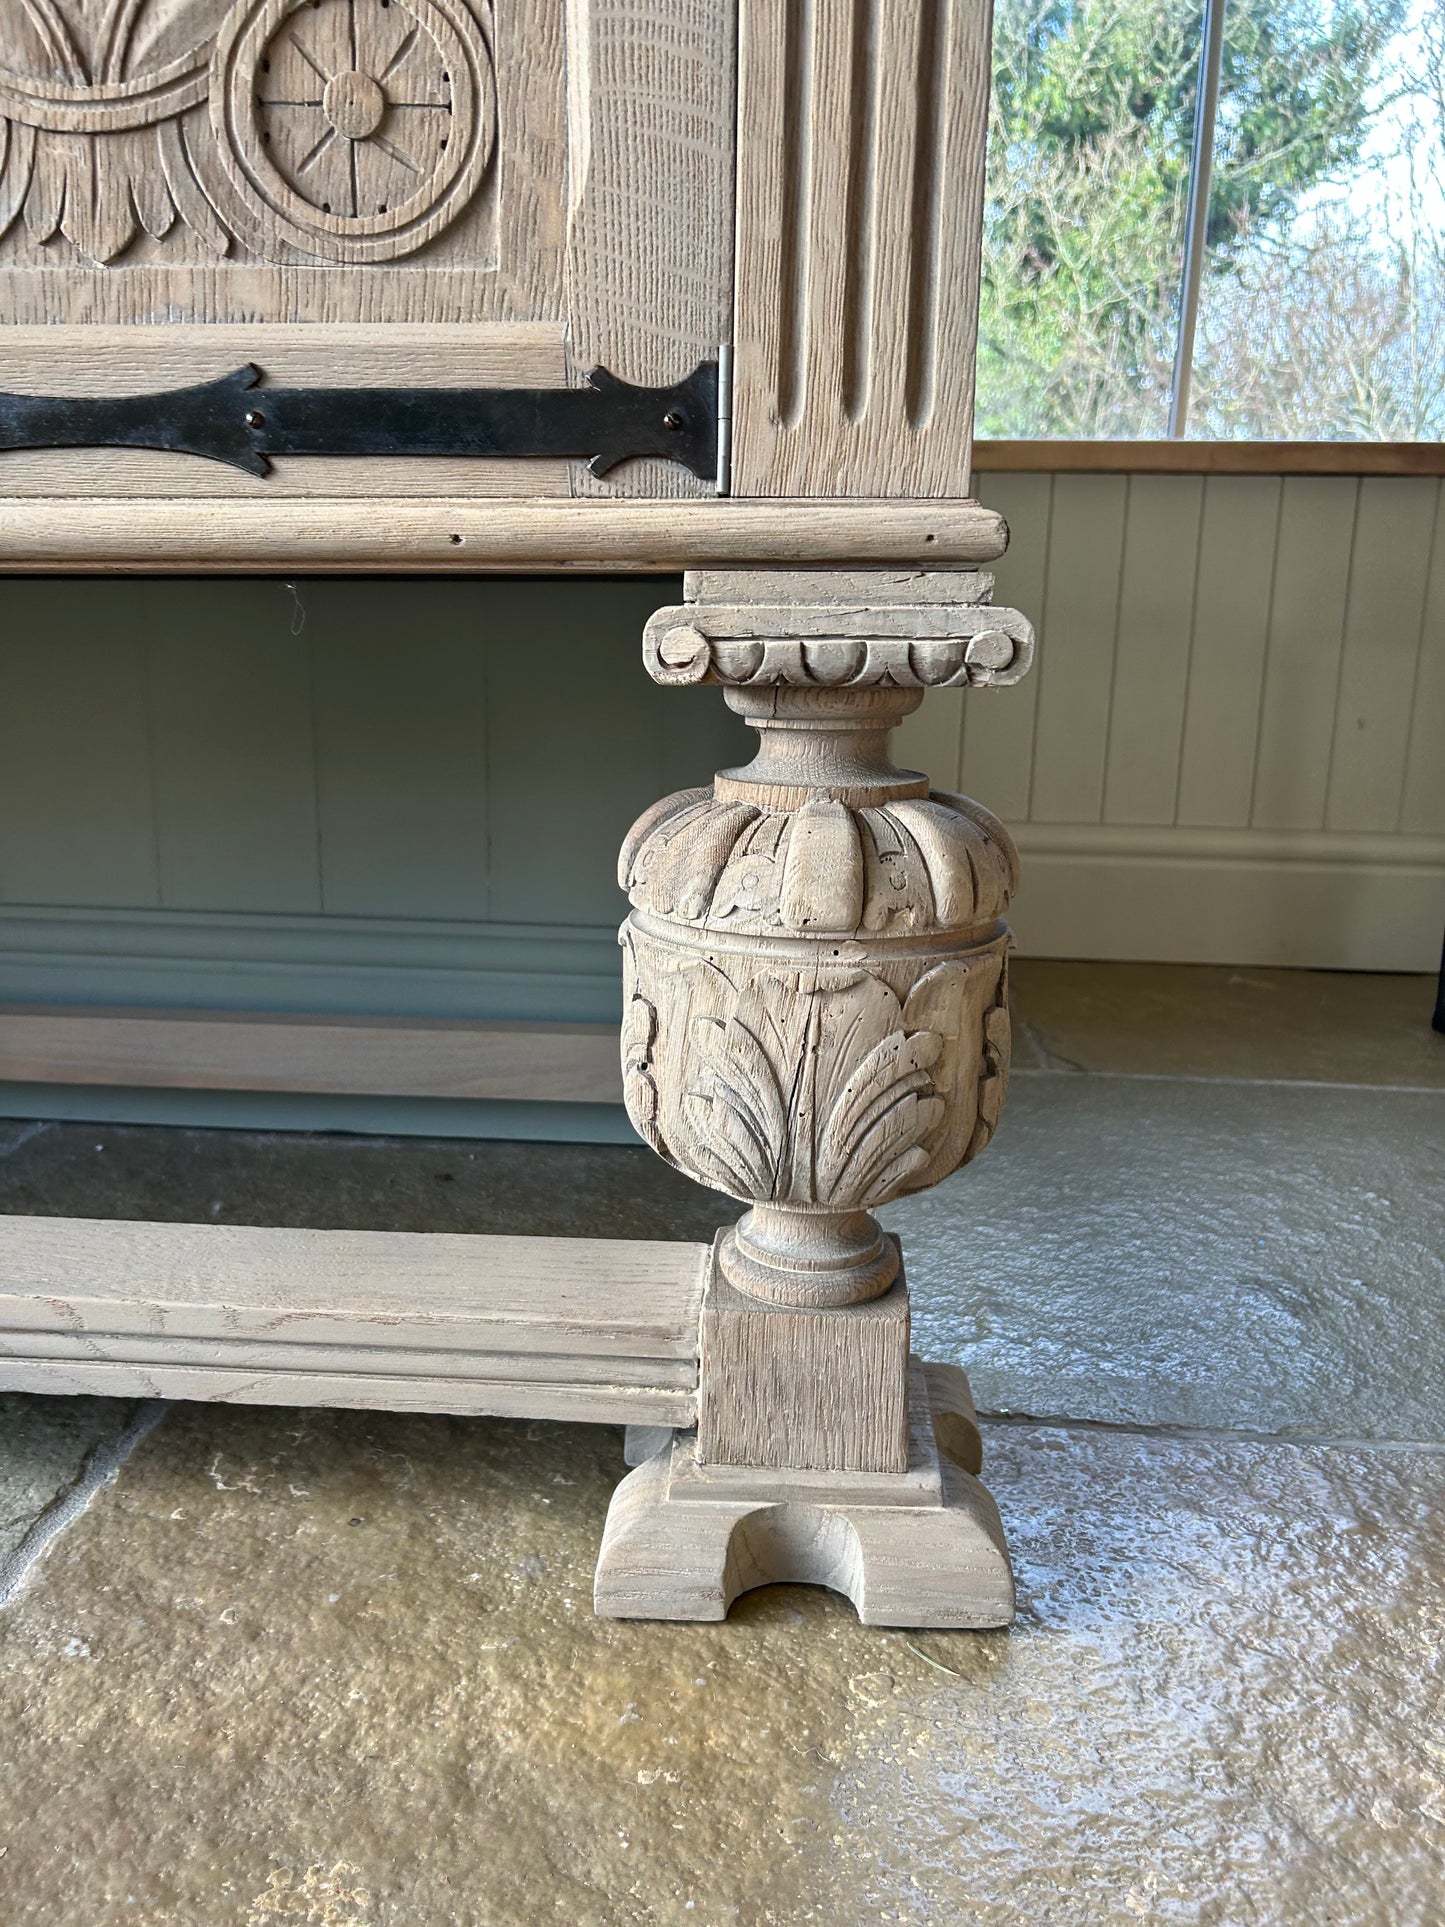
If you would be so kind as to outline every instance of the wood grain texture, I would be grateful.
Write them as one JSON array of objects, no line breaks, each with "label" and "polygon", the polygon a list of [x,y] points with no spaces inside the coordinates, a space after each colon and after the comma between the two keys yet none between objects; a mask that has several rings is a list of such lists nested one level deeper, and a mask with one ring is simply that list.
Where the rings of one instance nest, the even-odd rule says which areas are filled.
[{"label": "wood grain texture", "polygon": [[1021,612],[991,603],[992,575],[971,568],[955,572],[930,571],[868,584],[862,572],[779,572],[779,590],[770,594],[764,572],[744,572],[734,584],[724,571],[693,571],[685,579],[686,604],[655,611],[644,630],[644,663],[653,680],[667,685],[709,682],[755,687],[777,684],[858,688],[883,685],[933,689],[1011,685],[1026,676],[1034,654],[1033,626]]},{"label": "wood grain texture", "polygon": [[[404,311],[408,289],[438,264],[494,269],[497,240],[496,150],[499,118],[514,130],[530,105],[494,68],[488,0],[422,0],[392,8],[389,0],[312,0],[300,19],[297,7],[193,7],[180,0],[134,0],[64,16],[50,5],[9,7],[0,16],[0,95],[5,113],[24,133],[5,158],[0,206],[9,310],[15,319],[38,319],[97,299],[126,321],[182,312],[210,320],[236,314],[236,286],[264,263],[276,279],[280,319],[327,319],[338,293]],[[514,0],[534,22],[547,9]]]},{"label": "wood grain texture", "polygon": [[[20,133],[0,146],[0,323],[116,333],[130,387],[157,352],[168,355],[171,386],[184,378],[171,321],[183,315],[203,335],[239,327],[248,359],[298,382],[309,357],[331,384],[439,385],[430,363],[451,363],[449,385],[544,385],[578,380],[598,361],[642,380],[679,380],[730,333],[735,69],[733,0],[511,0],[496,10],[485,0],[311,0],[307,7],[195,7],[178,0],[136,0],[129,6],[85,9],[58,40],[37,29],[46,10],[0,9],[0,109]],[[629,463],[605,481],[568,462],[290,459],[263,482],[171,455],[71,453],[14,456],[0,467],[0,489],[39,499],[101,492],[127,498],[373,499],[701,496],[709,486],[665,462]],[[489,335],[532,327],[547,336],[546,369],[508,374],[489,365]],[[65,343],[54,337],[43,351],[51,368],[65,368]]]},{"label": "wood grain texture", "polygon": [[[709,1246],[670,1242],[346,1231],[0,1216],[0,1310],[6,1330],[61,1330],[338,1343],[354,1342],[360,1322],[384,1327],[386,1344],[535,1354],[689,1359],[696,1356],[698,1316]],[[63,1300],[73,1313],[59,1318],[51,1300]]]},{"label": "wood grain texture", "polygon": [[876,568],[785,571],[778,569],[697,570],[687,572],[684,579],[684,598],[692,603],[776,605],[815,609],[820,606],[912,609],[925,607],[952,608],[988,603],[993,597],[995,578],[988,570],[892,569]]},{"label": "wood grain texture", "polygon": [[1239,475],[1385,475],[1436,476],[1445,474],[1445,443],[1285,442],[1197,441],[1168,439],[1089,441],[988,439],[975,443],[975,466],[990,473],[1105,473]]},{"label": "wood grain texture", "polygon": [[559,1422],[682,1427],[693,1422],[695,1396],[669,1387],[592,1384],[573,1379],[558,1384],[468,1375],[429,1377],[422,1373],[395,1376],[359,1369],[345,1372],[241,1369],[189,1364],[114,1362],[88,1355],[82,1363],[72,1358],[0,1357],[0,1382],[6,1389],[45,1395],[86,1395],[128,1399],[153,1397],[204,1402],[395,1411],[550,1420]]},{"label": "wood grain texture", "polygon": [[[719,1248],[719,1267],[739,1290],[778,1305],[843,1307],[883,1296],[898,1273],[898,1254],[869,1214],[879,1203],[936,1182],[987,1146],[1005,1093],[1009,1042],[1003,972],[1008,936],[1001,919],[1018,877],[1008,832],[982,807],[891,764],[887,732],[922,699],[918,688],[797,675],[791,662],[775,687],[729,686],[728,702],[763,738],[756,760],[646,809],[625,841],[617,872],[634,908],[624,927],[624,1100],[639,1135],[680,1170],[753,1206]],[[791,602],[761,612],[786,622],[815,613]]]},{"label": "wood grain texture", "polygon": [[697,1453],[701,1465],[810,1468],[831,1472],[905,1472],[908,1462],[907,1368],[910,1327],[907,1286],[901,1276],[886,1294],[869,1302],[827,1311],[764,1304],[739,1292],[714,1268],[705,1296],[701,1324],[701,1367]]},{"label": "wood grain texture", "polygon": [[690,1423],[695,1409],[697,1327],[706,1245],[349,1232],[0,1217],[0,1384],[15,1389],[471,1411],[661,1424]]},{"label": "wood grain texture", "polygon": [[[735,82],[736,0],[568,0],[565,9],[570,62],[567,284],[574,356],[580,369],[600,362],[625,380],[661,384],[678,380],[729,338],[731,325]],[[600,481],[574,464],[573,492],[580,496],[696,497],[712,493],[714,487],[673,464],[641,460]]]},{"label": "wood grain texture", "polygon": [[1009,1624],[1014,1612],[1014,1587],[998,1511],[985,1488],[941,1449],[930,1411],[927,1369],[915,1366],[911,1379],[908,1465],[902,1473],[880,1474],[721,1467],[699,1464],[692,1438],[682,1435],[630,1473],[613,1494],[598,1564],[593,1603],[602,1617],[720,1621],[743,1591],[774,1582],[828,1586],[850,1598],[864,1624],[918,1627],[991,1627]]},{"label": "wood grain texture", "polygon": [[989,46],[989,11],[963,0],[743,0],[740,10],[733,488],[740,495],[944,496],[968,491]]},{"label": "wood grain texture", "polygon": [[616,1024],[483,1023],[389,1018],[324,1018],[302,1014],[221,1013],[0,1006],[0,1077],[10,1081],[153,1088],[286,1091],[362,1095],[621,1103]]},{"label": "wood grain texture", "polygon": [[896,502],[699,500],[673,502],[528,500],[493,502],[458,497],[388,502],[315,498],[281,503],[216,499],[131,501],[114,497],[11,500],[0,515],[0,566],[11,571],[115,572],[358,571],[396,572],[665,572],[709,565],[918,563],[943,566],[989,563],[1004,551],[1008,534],[1000,515],[968,499]]}]

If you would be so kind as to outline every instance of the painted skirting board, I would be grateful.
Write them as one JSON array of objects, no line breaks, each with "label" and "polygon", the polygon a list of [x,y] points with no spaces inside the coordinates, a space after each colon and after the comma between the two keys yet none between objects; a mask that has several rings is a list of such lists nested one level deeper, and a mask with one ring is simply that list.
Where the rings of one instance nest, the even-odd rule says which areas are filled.
[{"label": "painted skirting board", "polygon": [[1021,954],[1029,956],[1407,972],[1435,970],[1445,921],[1445,837],[1243,830],[1141,829],[1115,826],[1026,824],[1017,829],[1024,879],[1012,916]]}]

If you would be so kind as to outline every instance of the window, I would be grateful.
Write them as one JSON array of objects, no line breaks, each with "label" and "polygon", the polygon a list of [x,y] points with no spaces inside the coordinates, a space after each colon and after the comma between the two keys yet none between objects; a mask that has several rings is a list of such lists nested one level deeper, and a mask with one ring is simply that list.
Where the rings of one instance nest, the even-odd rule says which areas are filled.
[{"label": "window", "polygon": [[1445,0],[997,0],[978,373],[978,432],[993,437],[1435,440],[1445,437]]}]

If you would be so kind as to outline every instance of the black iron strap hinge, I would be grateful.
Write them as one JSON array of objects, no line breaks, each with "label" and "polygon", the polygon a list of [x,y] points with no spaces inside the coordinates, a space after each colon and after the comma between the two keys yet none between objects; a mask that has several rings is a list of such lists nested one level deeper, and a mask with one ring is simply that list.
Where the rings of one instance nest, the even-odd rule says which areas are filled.
[{"label": "black iron strap hinge", "polygon": [[650,456],[676,461],[707,482],[719,479],[719,363],[704,360],[683,382],[667,388],[636,387],[596,367],[584,388],[510,389],[268,388],[261,370],[250,364],[212,383],[167,392],[98,398],[69,398],[0,393],[0,450],[82,447],[135,448],[185,453],[218,461],[264,478],[272,457],[285,455],[509,457],[584,458],[599,477],[630,458]]}]

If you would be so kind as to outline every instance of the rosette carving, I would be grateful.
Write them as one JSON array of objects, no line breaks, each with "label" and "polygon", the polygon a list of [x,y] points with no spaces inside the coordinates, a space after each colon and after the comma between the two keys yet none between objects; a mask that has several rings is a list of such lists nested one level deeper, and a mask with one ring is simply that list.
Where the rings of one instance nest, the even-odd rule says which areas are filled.
[{"label": "rosette carving", "polygon": [[271,259],[294,254],[337,262],[376,262],[413,252],[454,220],[473,195],[491,160],[496,128],[491,56],[482,20],[467,0],[183,0],[14,0],[0,8],[0,237],[21,221],[36,245],[62,236],[95,262],[111,262],[144,232],[162,241],[180,224],[220,256],[236,241]]},{"label": "rosette carving", "polygon": [[230,185],[263,245],[275,240],[322,259],[358,263],[388,260],[412,252],[453,220],[472,196],[491,159],[496,129],[490,52],[467,0],[307,0],[236,0],[217,41],[211,107],[219,154]]}]

